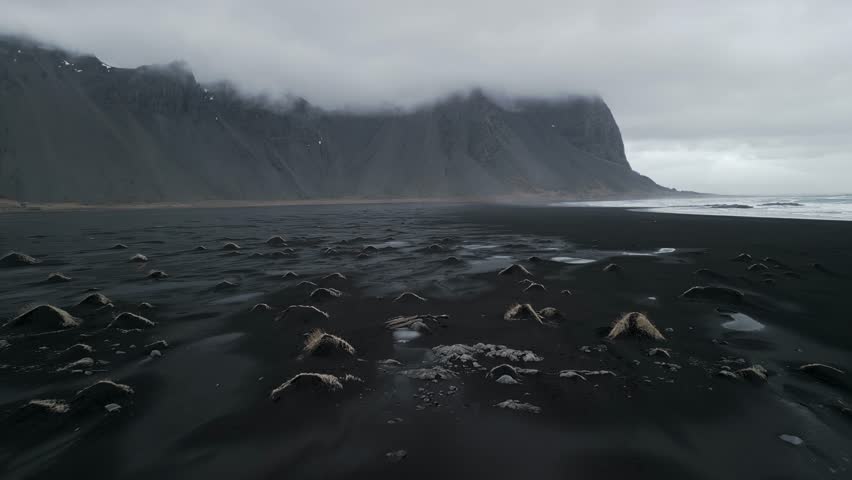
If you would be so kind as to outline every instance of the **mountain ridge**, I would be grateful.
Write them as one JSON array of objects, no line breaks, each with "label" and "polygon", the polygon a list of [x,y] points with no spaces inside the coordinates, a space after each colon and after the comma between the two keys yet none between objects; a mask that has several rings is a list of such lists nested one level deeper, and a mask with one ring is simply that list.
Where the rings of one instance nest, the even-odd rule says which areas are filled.
[{"label": "mountain ridge", "polygon": [[226,84],[201,85],[183,63],[125,69],[108,66],[93,56],[74,56],[64,51],[0,37],[0,196],[21,201],[111,203],[181,201],[485,196],[518,193],[560,193],[586,197],[665,194],[672,191],[633,171],[626,158],[620,132],[609,108],[600,97],[577,97],[558,100],[520,99],[506,106],[479,90],[450,96],[435,103],[406,111],[347,112],[322,110],[299,98],[286,107],[243,97]]}]

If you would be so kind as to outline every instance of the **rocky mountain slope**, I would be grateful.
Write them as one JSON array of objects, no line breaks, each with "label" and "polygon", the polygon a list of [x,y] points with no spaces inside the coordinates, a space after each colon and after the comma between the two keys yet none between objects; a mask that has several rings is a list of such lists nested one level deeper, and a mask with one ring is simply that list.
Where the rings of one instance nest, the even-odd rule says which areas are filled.
[{"label": "rocky mountain slope", "polygon": [[599,98],[578,98],[556,101],[518,101],[506,106],[477,91],[448,98],[427,107],[405,112],[355,113],[320,110],[301,100],[285,110],[241,97],[225,85],[201,86],[187,68],[179,64],[122,69],[112,67],[91,56],[77,56],[14,39],[0,38],[0,197],[24,201],[56,202],[77,201],[94,203],[359,197],[481,196],[526,192],[554,192],[590,196],[664,193],[668,191],[630,169],[619,130],[606,104]]}]

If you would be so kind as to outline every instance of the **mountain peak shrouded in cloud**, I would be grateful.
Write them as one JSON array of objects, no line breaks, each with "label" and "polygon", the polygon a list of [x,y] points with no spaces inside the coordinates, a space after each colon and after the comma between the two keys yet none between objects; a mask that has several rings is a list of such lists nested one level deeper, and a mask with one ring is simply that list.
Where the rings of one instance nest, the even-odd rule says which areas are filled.
[{"label": "mountain peak shrouded in cloud", "polygon": [[617,123],[601,98],[580,96],[555,100],[496,100],[483,90],[475,89],[415,107],[393,110],[326,110],[303,99],[280,101],[242,94],[227,83],[201,85],[183,63],[119,69],[88,55],[81,56],[12,40],[0,41],[0,191],[0,196],[20,201],[117,203],[222,200],[272,200],[332,198],[490,197],[520,194],[588,198],[661,195],[672,192],[630,169]]},{"label": "mountain peak shrouded in cloud", "polygon": [[417,4],[389,1],[335,2],[151,0],[147,2],[3,0],[0,32],[22,34],[75,51],[95,53],[109,65],[128,67],[184,59],[202,85],[226,79],[245,96],[278,99],[302,98],[324,110],[410,109],[476,86],[511,97],[557,98],[575,94],[600,94],[612,108],[624,132],[628,153],[637,167],[662,183],[686,189],[734,193],[831,192],[845,190],[852,173],[848,157],[852,142],[843,130],[852,122],[852,100],[846,92],[852,78],[847,46],[852,42],[852,4],[841,0],[807,4],[789,1],[724,2],[715,4],[653,0],[630,2],[543,1],[528,5],[505,1],[435,2]]}]

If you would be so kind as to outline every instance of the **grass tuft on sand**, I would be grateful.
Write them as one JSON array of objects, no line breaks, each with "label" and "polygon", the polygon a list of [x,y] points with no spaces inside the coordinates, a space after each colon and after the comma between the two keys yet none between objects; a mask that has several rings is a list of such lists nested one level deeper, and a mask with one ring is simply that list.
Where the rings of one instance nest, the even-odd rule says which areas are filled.
[{"label": "grass tuft on sand", "polygon": [[339,354],[354,355],[355,351],[354,347],[342,338],[332,334],[327,333],[320,329],[314,329],[307,337],[303,351],[305,355],[320,356],[329,356]]},{"label": "grass tuft on sand", "polygon": [[308,391],[330,393],[334,393],[342,391],[345,383],[356,382],[361,382],[360,378],[347,374],[341,378],[331,374],[304,372],[296,375],[274,389],[270,394],[270,399],[277,402],[284,393],[299,391]]},{"label": "grass tuft on sand", "polygon": [[659,341],[665,341],[666,339],[662,334],[644,314],[636,312],[626,313],[614,323],[607,337],[610,341],[622,336],[642,336]]}]

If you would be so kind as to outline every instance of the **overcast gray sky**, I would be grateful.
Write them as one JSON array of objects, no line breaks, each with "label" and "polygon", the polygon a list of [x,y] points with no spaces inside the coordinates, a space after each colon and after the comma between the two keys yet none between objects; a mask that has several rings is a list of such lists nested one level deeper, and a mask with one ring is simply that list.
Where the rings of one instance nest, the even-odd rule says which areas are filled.
[{"label": "overcast gray sky", "polygon": [[649,0],[584,2],[568,0],[544,1],[492,0],[420,1],[147,0],[0,0],[0,32],[25,34],[75,50],[93,53],[117,67],[185,59],[201,81],[230,80],[248,93],[295,94],[326,108],[414,105],[460,89],[478,86],[512,95],[552,96],[573,93],[599,93],[607,101],[620,124],[633,168],[670,187],[721,193],[836,193],[852,191],[852,1],[677,1]]}]

